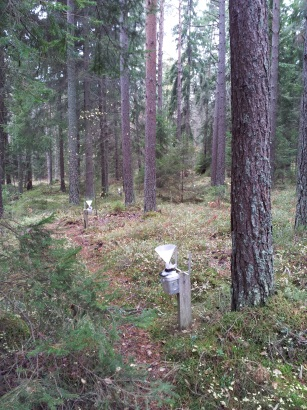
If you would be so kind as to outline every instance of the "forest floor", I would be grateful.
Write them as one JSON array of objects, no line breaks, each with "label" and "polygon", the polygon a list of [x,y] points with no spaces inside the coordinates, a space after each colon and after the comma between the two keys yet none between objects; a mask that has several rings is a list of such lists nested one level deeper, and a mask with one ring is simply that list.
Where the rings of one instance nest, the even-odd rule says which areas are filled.
[{"label": "forest floor", "polygon": [[[115,184],[107,198],[99,198],[93,203],[94,213],[90,215],[87,229],[84,228],[82,207],[67,206],[67,196],[59,193],[58,186],[38,188],[25,195],[21,203],[12,207],[12,216],[24,218],[24,223],[30,224],[33,219],[55,212],[55,219],[49,226],[55,237],[63,238],[80,247],[79,259],[93,275],[109,284],[99,296],[101,305],[121,316],[117,329],[118,335],[115,347],[127,363],[146,371],[149,379],[167,382],[175,386],[175,397],[173,403],[160,406],[151,405],[150,409],[205,410],[217,409],[236,410],[268,410],[307,409],[307,232],[294,232],[295,190],[293,186],[283,186],[273,191],[272,204],[276,293],[265,307],[244,309],[240,312],[230,312],[230,261],[231,251],[229,190],[222,191],[210,187],[210,181],[202,177],[193,177],[186,190],[184,203],[175,192],[160,192],[158,198],[158,212],[143,215],[141,197],[134,206],[125,210]],[[178,328],[177,297],[164,294],[158,274],[164,269],[164,263],[154,251],[155,247],[167,243],[177,244],[178,250],[178,267],[187,270],[188,254],[192,257],[191,283],[192,287],[192,327],[181,332]]]},{"label": "forest floor", "polygon": [[[82,218],[79,220],[72,221],[65,219],[60,219],[50,225],[50,229],[55,232],[57,237],[64,237],[75,245],[80,247],[80,257],[88,270],[93,273],[97,273],[101,267],[101,255],[104,251],[104,244],[97,232],[108,223],[118,227],[126,225],[128,223],[138,224],[142,219],[142,214],[140,211],[134,212],[126,212],[122,211],[108,214],[100,217],[90,216],[89,219],[90,228],[85,230]],[[120,339],[117,346],[118,351],[123,357],[133,361],[142,366],[146,366],[152,379],[164,379],[166,374],[169,379],[169,370],[167,364],[163,359],[162,354],[161,343],[153,342],[149,331],[129,323],[130,324],[122,324],[119,329]],[[125,295],[113,301],[119,309],[126,305],[128,301],[126,295],[133,295],[130,299],[129,303],[130,309],[134,314],[142,311],[144,307],[141,300],[138,300],[134,287],[135,286],[128,276],[125,276],[124,272],[117,272],[111,271],[103,273],[108,279],[113,292],[119,291]]]}]

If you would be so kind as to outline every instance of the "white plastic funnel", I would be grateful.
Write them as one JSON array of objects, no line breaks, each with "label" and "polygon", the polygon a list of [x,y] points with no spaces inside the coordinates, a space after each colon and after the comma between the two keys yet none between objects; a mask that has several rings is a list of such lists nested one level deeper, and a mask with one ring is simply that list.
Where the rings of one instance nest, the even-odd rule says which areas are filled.
[{"label": "white plastic funnel", "polygon": [[155,248],[155,250],[158,254],[165,262],[167,266],[166,265],[167,269],[169,266],[168,266],[173,255],[177,248],[176,245],[171,244],[167,244],[165,245],[161,245]]}]

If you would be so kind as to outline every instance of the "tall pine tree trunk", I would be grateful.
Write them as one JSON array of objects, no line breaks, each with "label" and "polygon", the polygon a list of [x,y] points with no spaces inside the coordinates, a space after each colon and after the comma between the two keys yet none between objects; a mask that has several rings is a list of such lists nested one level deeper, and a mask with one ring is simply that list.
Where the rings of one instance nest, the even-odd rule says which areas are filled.
[{"label": "tall pine tree trunk", "polygon": [[4,217],[3,216],[4,211],[3,200],[2,188],[3,182],[3,174],[4,164],[0,156],[0,218]]},{"label": "tall pine tree trunk", "polygon": [[59,158],[60,178],[60,188],[61,192],[66,192],[65,177],[65,171],[64,150],[64,139],[63,135],[62,114],[62,107],[61,94],[59,91],[58,96],[58,103],[59,115],[58,132],[59,150],[58,148]]},{"label": "tall pine tree trunk", "polygon": [[52,185],[53,166],[52,159],[52,149],[50,148],[46,153],[47,172],[47,176],[48,184],[51,185]]},{"label": "tall pine tree trunk", "polygon": [[181,59],[182,39],[182,20],[181,16],[182,8],[182,0],[179,0],[179,9],[178,16],[179,14],[178,31],[178,41],[177,46],[178,50],[177,71],[177,126],[176,133],[178,142],[179,141],[181,140],[181,136],[182,116],[181,110],[182,100],[182,63]]},{"label": "tall pine tree trunk", "polygon": [[84,110],[85,132],[85,195],[86,199],[94,199],[94,183],[93,160],[93,140],[91,131],[90,112],[90,85],[89,64],[90,60],[89,39],[89,11],[87,6],[84,10],[84,58]]},{"label": "tall pine tree trunk", "polygon": [[[203,144],[204,164],[204,168],[203,172],[205,172],[207,168],[207,164],[209,161],[209,157],[211,153],[210,148],[212,144],[210,144],[211,140],[211,131],[210,133],[211,125],[211,116],[209,112],[210,96],[211,96],[210,89],[208,85],[208,80],[210,81],[212,74],[211,69],[212,71],[212,63],[210,58],[208,67],[204,77],[201,81],[201,87],[205,82],[204,86],[205,90],[204,101],[205,105],[204,110],[204,127],[203,125],[204,131]],[[210,56],[213,44],[213,38],[214,30],[211,30],[210,34],[209,43],[209,47],[208,52]],[[209,10],[210,13],[210,7]]]},{"label": "tall pine tree trunk", "polygon": [[125,197],[125,205],[128,206],[134,203],[134,189],[133,180],[132,161],[130,127],[130,109],[129,86],[128,50],[128,39],[126,23],[127,11],[127,7],[125,0],[121,0],[121,15],[120,38],[121,51],[120,64],[120,71],[121,69],[120,77],[121,99],[121,120],[122,142],[123,170],[123,186]]},{"label": "tall pine tree trunk", "polygon": [[5,68],[4,47],[0,45],[0,173],[1,171],[0,180],[0,184],[4,184],[5,180],[5,159],[6,155],[5,150],[6,146],[7,134],[5,130],[6,121],[7,117],[5,102],[5,79],[6,75]]},{"label": "tall pine tree trunk", "polygon": [[5,95],[5,67],[4,50],[3,46],[0,46],[0,219],[3,215],[4,210],[3,206],[2,187],[5,181],[5,159],[6,155],[5,151],[6,133],[4,127],[6,124],[6,118]]},{"label": "tall pine tree trunk", "polygon": [[280,16],[280,0],[273,0],[272,25],[272,36],[271,59],[270,82],[270,110],[271,132],[271,175],[272,181],[274,181],[275,157],[276,136],[277,120],[277,108],[278,86],[278,72],[279,50],[279,38]]},{"label": "tall pine tree trunk", "polygon": [[306,8],[305,21],[305,34],[304,47],[303,70],[303,91],[301,107],[300,130],[298,151],[297,160],[297,200],[295,222],[295,228],[303,227],[307,228],[307,10]]},{"label": "tall pine tree trunk", "polygon": [[[2,121],[0,124],[0,218],[2,218],[4,210],[3,205],[2,185],[4,185],[4,160],[5,156],[4,151],[4,139],[3,132],[4,134],[3,125],[4,125]],[[1,122],[1,118],[0,120]]]},{"label": "tall pine tree trunk", "polygon": [[[3,200],[2,187],[2,183],[0,183],[0,220],[3,216],[4,212]],[[2,172],[1,163],[0,166],[0,177],[2,177]]]},{"label": "tall pine tree trunk", "polygon": [[6,182],[6,184],[11,184],[12,182],[11,175],[8,170],[8,165],[10,164],[11,160],[11,155],[9,149],[9,145],[8,136],[6,132],[5,135],[5,150],[4,148],[5,156],[4,171]]},{"label": "tall pine tree trunk", "polygon": [[[2,218],[4,211],[3,202],[2,187],[4,179],[3,175],[4,173],[4,158],[1,154],[2,154],[1,150],[1,146],[0,144],[0,218]],[[0,132],[1,134],[1,129]],[[0,126],[1,128],[1,124]],[[1,139],[1,135],[0,137]]]},{"label": "tall pine tree trunk", "polygon": [[225,0],[219,0],[219,49],[218,72],[217,79],[216,98],[214,116],[213,132],[212,151],[211,181],[211,185],[216,186],[225,184],[225,158],[226,136],[226,66],[225,62],[226,50],[225,16]]},{"label": "tall pine tree trunk", "polygon": [[163,104],[163,92],[162,94],[163,88],[163,51],[164,29],[164,0],[160,0],[159,15],[159,35],[158,40],[159,38],[158,57],[158,102],[157,106],[158,114],[160,115],[162,114]]},{"label": "tall pine tree trunk", "polygon": [[109,167],[108,152],[108,133],[107,126],[106,109],[107,105],[106,100],[106,79],[107,78],[103,77],[99,79],[99,104],[100,126],[100,158],[101,180],[101,187],[103,195],[107,195],[109,191],[108,172]]},{"label": "tall pine tree trunk", "polygon": [[75,205],[79,204],[79,186],[78,163],[78,150],[77,107],[77,88],[76,65],[74,53],[74,41],[72,40],[75,31],[74,28],[75,4],[74,0],[67,0],[67,12],[68,34],[69,37],[67,43],[67,73],[68,89],[67,93],[68,103],[68,139],[69,161],[69,202]]},{"label": "tall pine tree trunk", "polygon": [[21,194],[23,193],[24,181],[24,164],[22,152],[17,154],[18,168],[18,190],[19,194]]},{"label": "tall pine tree trunk", "polygon": [[115,118],[113,126],[115,142],[115,156],[114,160],[115,172],[115,178],[118,182],[119,181],[121,177],[120,158],[119,139],[119,135],[117,123],[117,122]]},{"label": "tall pine tree trunk", "polygon": [[217,83],[216,90],[215,103],[214,107],[213,118],[212,142],[211,161],[211,183],[212,187],[217,185],[216,181],[217,177],[216,172],[217,174],[217,162],[218,140],[218,105],[219,101],[218,96],[218,85]]},{"label": "tall pine tree trunk", "polygon": [[146,48],[147,52],[146,61],[146,101],[145,124],[145,169],[144,192],[144,212],[155,211],[156,209],[156,152],[155,148],[156,142],[156,16],[157,0],[146,0],[145,13],[146,11]]},{"label": "tall pine tree trunk", "polygon": [[241,0],[230,0],[229,6],[230,18],[231,76],[232,128],[232,173],[231,206],[232,254],[231,266],[232,282],[232,310],[238,310],[246,306],[262,305],[273,292],[274,287],[271,208],[270,193],[271,186],[270,165],[269,81],[268,34],[268,13],[266,0],[251,1]]},{"label": "tall pine tree trunk", "polygon": [[134,95],[134,100],[135,120],[135,135],[136,151],[138,168],[139,172],[142,168],[142,155],[141,144],[140,125],[139,119],[140,115],[140,110],[137,97],[138,96]]},{"label": "tall pine tree trunk", "polygon": [[193,2],[192,0],[188,0],[188,12],[189,16],[188,20],[187,41],[187,60],[186,75],[186,89],[184,99],[184,106],[183,110],[184,114],[184,126],[185,134],[190,138],[192,137],[191,120],[191,77],[192,55],[192,47],[191,32],[192,16]]},{"label": "tall pine tree trunk", "polygon": [[31,181],[31,183],[33,178],[32,165],[32,157],[31,152],[28,152],[26,155],[26,167],[25,171],[26,171],[25,181],[26,185],[28,181]]}]

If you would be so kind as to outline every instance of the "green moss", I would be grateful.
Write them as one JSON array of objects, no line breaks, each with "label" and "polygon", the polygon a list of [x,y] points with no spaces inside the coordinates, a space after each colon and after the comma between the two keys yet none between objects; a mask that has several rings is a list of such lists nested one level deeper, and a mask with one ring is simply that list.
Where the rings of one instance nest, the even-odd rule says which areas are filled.
[{"label": "green moss", "polygon": [[17,348],[21,347],[22,343],[29,337],[30,333],[29,327],[25,321],[18,316],[6,311],[0,311],[0,338],[2,349],[5,351],[11,351]]}]

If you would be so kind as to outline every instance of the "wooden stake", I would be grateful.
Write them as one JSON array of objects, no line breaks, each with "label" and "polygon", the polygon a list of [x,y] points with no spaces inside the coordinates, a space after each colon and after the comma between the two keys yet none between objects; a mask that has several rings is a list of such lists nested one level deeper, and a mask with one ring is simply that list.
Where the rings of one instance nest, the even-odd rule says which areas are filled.
[{"label": "wooden stake", "polygon": [[87,209],[84,209],[84,214],[83,212],[84,216],[84,228],[86,229],[88,226],[88,213]]},{"label": "wooden stake", "polygon": [[191,266],[191,257],[189,253],[189,267],[188,274],[184,272],[180,272],[179,283],[178,305],[178,316],[179,330],[183,330],[191,327],[192,322],[191,301],[191,282],[190,278]]}]

